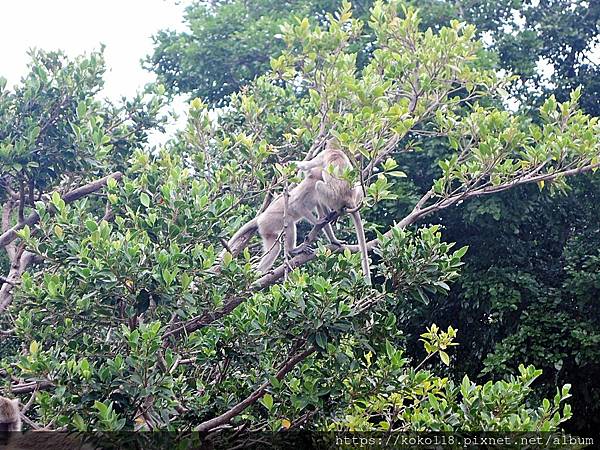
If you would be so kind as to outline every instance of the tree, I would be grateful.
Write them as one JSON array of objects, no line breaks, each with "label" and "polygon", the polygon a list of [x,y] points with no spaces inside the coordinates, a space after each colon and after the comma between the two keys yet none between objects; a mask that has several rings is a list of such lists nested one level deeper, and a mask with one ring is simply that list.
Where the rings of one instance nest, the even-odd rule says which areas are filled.
[{"label": "tree", "polygon": [[[468,202],[425,220],[444,225],[446,238],[471,247],[460,281],[454,284],[449,298],[433,296],[431,304],[407,304],[401,325],[407,336],[409,355],[414,357],[420,350],[417,340],[423,324],[433,320],[439,324],[459,326],[464,342],[474,343],[459,347],[455,376],[478,373],[484,369],[482,361],[490,354],[483,377],[502,376],[515,370],[520,362],[527,362],[545,370],[537,395],[550,395],[556,383],[572,383],[575,418],[567,424],[570,430],[589,433],[596,430],[598,388],[594,382],[598,369],[593,351],[599,316],[593,302],[593,262],[596,257],[597,239],[593,224],[597,222],[597,183],[591,175],[588,180],[578,180],[566,196],[549,195],[547,191],[525,186],[500,195]],[[598,115],[596,79],[598,68],[590,54],[598,37],[597,21],[599,12],[597,2],[495,0],[487,2],[421,0],[411,3],[420,8],[421,28],[438,30],[456,18],[476,25],[478,36],[484,36],[489,53],[480,63],[508,70],[519,76],[506,87],[535,121],[539,120],[537,107],[552,92],[563,102],[577,86],[582,86],[581,108],[594,116]],[[442,172],[436,162],[452,154],[445,140],[433,138],[419,141],[422,151],[404,155],[397,163],[411,178],[390,179],[388,190],[398,198],[382,202],[367,211],[370,220],[384,227],[406,216],[418,198]],[[217,41],[221,47],[236,48],[236,39],[215,40],[201,28],[192,27],[194,36],[207,52]],[[372,39],[364,37],[357,42],[359,67],[368,57]],[[263,47],[269,54],[281,51],[282,40],[270,39],[273,48]],[[368,18],[370,2],[361,3],[355,14]],[[220,7],[211,9],[211,16],[222,17]],[[261,65],[249,78],[260,75],[266,68]],[[162,47],[157,47],[154,57],[164,52]],[[191,50],[188,55],[191,62],[195,53]],[[574,254],[578,255],[576,264],[571,262]],[[266,62],[266,52],[259,57]],[[280,33],[274,26],[272,33]],[[572,280],[578,280],[575,289]]]},{"label": "tree", "polygon": [[597,252],[597,178],[593,176],[579,178],[568,195],[550,196],[533,187],[514,190],[497,197],[474,202],[442,216],[446,237],[460,245],[469,245],[468,261],[448,298],[437,298],[428,305],[420,307],[403,325],[408,336],[418,335],[422,321],[426,318],[443,327],[450,324],[461,329],[462,342],[472,342],[458,349],[457,358],[461,363],[456,369],[458,375],[480,373],[487,378],[511,373],[520,361],[535,365],[545,371],[537,388],[539,395],[548,395],[557,381],[574,385],[572,403],[574,416],[567,426],[570,431],[591,434],[595,429],[597,387],[594,380],[598,370],[595,342],[597,338],[598,310],[595,300],[594,271]]},{"label": "tree", "polygon": [[[558,390],[555,399],[533,407],[524,402],[539,371],[522,367],[519,378],[478,386],[465,377],[460,386],[421,368],[435,355],[448,365],[457,330],[432,326],[422,335],[426,357],[412,370],[402,356],[403,334],[397,325],[411,301],[446,292],[457,277],[467,248],[453,249],[436,226],[413,229],[419,220],[464,201],[527,185],[565,189],[568,177],[598,168],[597,120],[577,110],[578,90],[563,104],[551,97],[542,105],[540,123],[495,107],[506,82],[477,62],[481,47],[473,27],[455,22],[437,32],[419,30],[419,15],[395,2],[375,2],[367,32],[346,3],[323,27],[305,19],[283,27],[286,50],[270,62],[272,70],[232,97],[230,106],[215,122],[208,107],[197,98],[190,103],[190,121],[175,144],[155,154],[135,149],[121,177],[110,177],[103,182],[111,214],[106,216],[106,205],[53,193],[47,202],[37,202],[35,223],[17,222],[14,240],[41,260],[22,276],[17,294],[2,317],[6,338],[3,363],[13,393],[35,392],[34,424],[81,429],[194,428],[207,433],[230,423],[264,430],[296,427],[366,429],[380,413],[389,418],[387,428],[424,429],[555,430],[571,413],[562,403],[568,396],[568,386]],[[394,200],[389,180],[407,175],[397,170],[398,162],[417,143],[432,135],[447,143],[454,154],[439,161],[441,176],[415,201],[407,215],[389,229],[377,231],[368,246],[374,253],[376,287],[363,284],[356,246],[326,247],[291,258],[256,280],[245,235],[218,256],[222,240],[253,214],[261,193],[285,189],[294,179],[293,167],[280,163],[316,152],[329,135],[335,135],[357,165],[356,178],[365,184],[368,205]],[[357,52],[351,44],[365,33],[375,35],[373,57],[362,67],[357,67]],[[394,413],[400,399],[417,396],[420,401]],[[309,232],[306,243],[314,243],[323,222]],[[477,408],[465,414],[460,402],[476,403]],[[357,410],[356,395],[367,399],[366,408]],[[338,420],[346,412],[352,412],[352,421]],[[497,421],[490,411],[504,415]]]},{"label": "tree", "polygon": [[500,67],[518,75],[518,79],[512,84],[512,92],[524,108],[534,108],[540,105],[551,92],[561,100],[566,100],[572,90],[581,85],[585,94],[580,104],[583,110],[595,116],[600,115],[598,100],[598,62],[593,55],[600,33],[598,22],[600,15],[600,7],[597,2],[580,2],[569,0],[534,0],[452,1],[427,0],[414,2],[423,11],[425,26],[438,27],[448,20],[456,18],[475,24],[482,35],[486,35],[490,47],[498,56],[498,63]]},{"label": "tree", "polygon": [[324,11],[334,11],[338,2],[334,0],[288,1],[275,2],[267,0],[249,2],[241,0],[193,3],[186,8],[186,20],[191,31],[179,33],[167,30],[160,31],[154,38],[155,46],[154,54],[146,60],[146,67],[155,72],[169,91],[175,93],[188,93],[216,104],[269,69],[269,58],[285,47],[283,42],[279,37],[281,25],[298,17],[322,15]]},{"label": "tree", "polygon": [[[455,19],[476,25],[478,34],[487,36],[490,50],[498,56],[498,66],[519,76],[511,86],[512,92],[523,107],[534,108],[541,105],[544,98],[553,93],[562,101],[566,100],[570,92],[581,85],[585,94],[581,104],[583,110],[595,116],[600,115],[598,103],[598,65],[592,54],[599,35],[598,23],[600,8],[596,2],[575,2],[571,0],[491,0],[487,1],[461,0],[448,1],[432,0],[407,2],[421,9],[424,27],[438,29]],[[284,23],[306,15],[314,16],[320,20],[338,8],[340,0],[307,0],[291,2],[246,2],[230,1],[195,3],[187,7],[185,19],[191,31],[180,33],[164,29],[155,36],[155,49],[145,66],[157,74],[169,92],[189,94],[217,104],[268,69],[269,58],[284,49],[279,27]],[[371,0],[355,2],[355,15],[368,19]],[[360,47],[368,49],[369,37],[360,42]]]},{"label": "tree", "polygon": [[5,310],[12,298],[12,289],[36,256],[16,242],[17,232],[26,225],[31,226],[38,222],[40,216],[33,210],[37,201],[46,201],[49,194],[56,196],[62,193],[66,202],[72,202],[99,191],[109,178],[119,179],[128,155],[146,142],[148,129],[157,125],[156,116],[161,104],[157,97],[145,105],[140,97],[120,107],[109,104],[103,105],[94,99],[94,95],[101,89],[103,68],[102,54],[97,53],[68,62],[61,53],[32,52],[29,74],[23,79],[22,86],[12,92],[6,89],[6,79],[0,79],[0,160],[2,196],[2,233],[0,237],[0,247],[5,250],[10,267],[0,290],[0,312]]},{"label": "tree", "polygon": [[[446,228],[445,236],[461,245],[470,245],[469,260],[449,298],[442,298],[418,309],[404,325],[409,335],[418,336],[424,316],[443,326],[450,324],[461,329],[466,342],[474,342],[470,347],[459,347],[456,375],[480,373],[484,379],[510,373],[523,361],[545,371],[537,390],[540,396],[553,391],[555,383],[571,383],[574,387],[572,401],[574,419],[568,422],[567,429],[576,433],[594,434],[598,426],[597,356],[590,353],[597,338],[598,310],[593,300],[595,291],[590,272],[597,255],[596,236],[598,184],[594,176],[580,178],[565,195],[540,194],[536,188],[524,187],[493,198],[481,199],[444,213],[439,220]],[[594,116],[598,116],[596,78],[597,65],[589,59],[598,34],[597,23],[598,7],[596,3],[547,2],[522,2],[518,10],[524,22],[507,27],[501,25],[513,22],[510,9],[501,22],[493,18],[505,15],[498,1],[494,11],[462,5],[464,14],[483,31],[489,33],[501,66],[519,75],[512,88],[524,108],[531,109],[550,91],[563,100],[574,86],[582,85],[581,108]],[[446,4],[434,2],[426,4],[421,3],[425,25],[437,26],[441,17],[452,17]],[[427,168],[433,153],[429,153],[429,159],[423,157],[402,168],[408,173],[424,170],[431,176],[437,175]],[[553,67],[549,78],[542,73],[537,61],[543,61]],[[532,110],[532,120],[538,120],[537,111]],[[423,189],[428,185],[426,180],[419,183]]]}]

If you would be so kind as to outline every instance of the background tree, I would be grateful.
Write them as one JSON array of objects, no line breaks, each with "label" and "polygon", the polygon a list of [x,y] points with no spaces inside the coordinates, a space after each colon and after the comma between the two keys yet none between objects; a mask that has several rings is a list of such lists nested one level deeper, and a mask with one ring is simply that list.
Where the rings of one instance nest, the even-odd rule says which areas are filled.
[{"label": "background tree", "polygon": [[[552,92],[562,101],[567,100],[569,92],[582,85],[585,95],[581,103],[583,109],[596,117],[600,111],[598,78],[599,62],[593,52],[598,43],[600,12],[597,2],[579,2],[571,0],[421,0],[408,3],[420,8],[423,28],[439,29],[454,18],[476,25],[479,34],[485,36],[487,46],[498,58],[498,66],[518,75],[518,79],[512,85],[513,93],[523,106],[535,109]],[[155,50],[145,63],[147,68],[157,74],[169,92],[189,94],[213,103],[223,102],[224,98],[267,70],[270,57],[283,50],[284,44],[280,37],[280,26],[299,17],[310,16],[322,21],[327,13],[333,13],[340,5],[340,0],[308,0],[281,2],[228,0],[224,1],[196,2],[187,7],[184,19],[190,30],[180,33],[164,30],[155,35]],[[355,16],[367,19],[373,0],[354,1]],[[360,44],[368,51],[369,37]]]},{"label": "background tree", "polygon": [[154,71],[171,93],[188,93],[212,103],[217,104],[268,69],[270,58],[286,46],[281,39],[280,27],[283,23],[293,21],[294,17],[315,16],[323,18],[324,11],[334,11],[340,3],[334,0],[282,1],[275,2],[263,0],[249,2],[244,0],[199,1],[187,7],[185,17],[190,31],[180,33],[164,30],[154,37],[156,47],[153,55],[146,60],[146,67]]},{"label": "background tree", "polygon": [[[593,177],[577,181],[565,196],[539,195],[536,189],[525,188],[490,199],[479,200],[454,212],[445,213],[442,221],[453,240],[470,245],[469,260],[458,285],[454,286],[450,298],[434,302],[417,317],[435,317],[438,323],[454,325],[474,333],[468,340],[474,343],[471,348],[461,347],[459,360],[468,363],[457,372],[497,376],[515,369],[517,360],[539,365],[545,372],[539,395],[548,394],[557,380],[574,384],[573,399],[574,419],[567,424],[567,429],[590,435],[596,434],[600,388],[596,380],[599,367],[594,343],[598,341],[599,312],[592,268],[597,257],[597,212],[598,184]],[[499,65],[519,75],[519,79],[512,85],[512,92],[526,109],[539,103],[541,98],[551,92],[564,99],[573,86],[583,85],[582,108],[594,116],[598,115],[598,66],[591,51],[598,41],[598,4],[563,1],[543,1],[513,4],[514,11],[498,8],[502,13],[475,7],[463,7],[464,14],[491,36],[492,47],[499,56]],[[424,21],[434,26],[439,16],[432,1],[431,9],[423,5]],[[413,325],[413,332],[418,332],[418,318]],[[537,214],[523,213],[535,210]],[[514,17],[521,17],[515,24]]]},{"label": "background tree", "polygon": [[0,289],[0,313],[11,303],[13,288],[35,256],[16,243],[17,232],[26,225],[33,226],[40,218],[34,209],[36,202],[47,200],[50,193],[54,195],[62,194],[68,203],[97,192],[106,183],[107,177],[118,179],[129,155],[147,142],[147,130],[159,124],[156,117],[162,104],[157,97],[145,104],[141,96],[119,107],[93,99],[102,86],[103,62],[101,53],[94,53],[70,62],[59,52],[32,52],[31,56],[30,71],[23,79],[21,85],[13,93],[6,88],[6,79],[0,79],[0,176],[2,211],[2,233],[0,237],[0,246],[4,251],[8,261],[7,274]]}]

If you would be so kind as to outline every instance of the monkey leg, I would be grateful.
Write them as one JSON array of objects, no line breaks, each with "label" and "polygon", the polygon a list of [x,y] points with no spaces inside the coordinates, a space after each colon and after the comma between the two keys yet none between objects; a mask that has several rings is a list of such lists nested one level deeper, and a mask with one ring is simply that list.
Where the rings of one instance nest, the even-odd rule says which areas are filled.
[{"label": "monkey leg", "polygon": [[293,223],[288,228],[285,235],[285,241],[286,247],[285,249],[288,253],[288,255],[292,255],[292,251],[296,248],[296,225],[297,224]]},{"label": "monkey leg", "polygon": [[277,258],[279,254],[281,249],[281,245],[278,240],[278,235],[268,235],[262,236],[263,242],[263,255],[261,259],[257,268],[257,271],[261,273],[266,273],[270,269]]}]

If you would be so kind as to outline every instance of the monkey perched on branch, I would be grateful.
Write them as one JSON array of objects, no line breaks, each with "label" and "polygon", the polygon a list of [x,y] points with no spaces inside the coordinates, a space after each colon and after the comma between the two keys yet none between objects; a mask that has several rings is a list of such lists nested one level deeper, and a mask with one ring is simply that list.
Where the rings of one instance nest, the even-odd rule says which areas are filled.
[{"label": "monkey perched on branch", "polygon": [[[279,194],[266,209],[256,217],[241,227],[228,242],[228,247],[232,247],[237,240],[245,234],[257,228],[262,240],[263,255],[257,269],[261,273],[265,273],[270,269],[277,258],[281,250],[279,239],[284,229],[284,224],[286,217],[290,226],[285,232],[286,248],[290,251],[296,249],[296,223],[303,219],[314,225],[320,220],[314,215],[315,208],[321,216],[328,214],[322,203],[318,201],[315,185],[323,180],[321,167],[315,167],[306,170],[307,175],[302,181],[290,191],[287,203],[287,211],[285,211],[285,199],[283,195]],[[324,229],[329,241],[334,244],[341,245],[340,241],[335,237],[331,225],[327,224]]]},{"label": "monkey perched on branch", "polygon": [[363,197],[362,186],[354,185],[342,178],[344,171],[352,169],[351,161],[341,149],[337,140],[333,138],[326,142],[325,149],[312,159],[308,161],[300,161],[296,162],[299,168],[305,171],[317,169],[321,169],[322,180],[316,180],[315,185],[317,202],[326,209],[340,213],[347,212],[351,215],[354,223],[358,244],[361,254],[361,262],[366,284],[371,284],[370,270],[364,230],[359,210]]}]

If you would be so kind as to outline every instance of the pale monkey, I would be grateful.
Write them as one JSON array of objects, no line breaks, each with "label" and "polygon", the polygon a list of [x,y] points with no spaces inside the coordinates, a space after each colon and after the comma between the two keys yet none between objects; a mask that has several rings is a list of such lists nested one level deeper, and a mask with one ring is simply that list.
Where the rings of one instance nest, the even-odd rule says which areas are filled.
[{"label": "pale monkey", "polygon": [[11,399],[0,396],[0,432],[21,431],[21,419],[18,399]]},{"label": "pale monkey", "polygon": [[319,203],[326,208],[340,213],[346,211],[351,215],[354,223],[358,244],[361,254],[361,262],[366,284],[371,284],[370,270],[365,235],[360,214],[358,210],[363,199],[362,187],[358,185],[354,186],[342,177],[345,170],[352,169],[351,161],[341,149],[337,140],[333,138],[326,142],[325,149],[312,159],[308,161],[300,161],[296,162],[299,168],[306,171],[318,168],[322,170],[322,180],[315,181],[315,188]]},{"label": "pale monkey", "polygon": [[[322,168],[316,167],[304,170],[308,175],[289,192],[287,208],[287,218],[289,225],[285,235],[286,247],[290,252],[296,248],[296,223],[303,219],[307,220],[310,224],[315,225],[319,219],[312,213],[316,208],[320,214],[327,214],[322,205],[318,200],[315,187],[317,183],[322,181]],[[279,240],[284,228],[284,197],[280,193],[263,212],[240,228],[229,241],[230,245],[241,235],[246,233],[249,229],[257,228],[262,240],[263,255],[257,269],[261,273],[266,273],[272,266],[281,251]],[[327,224],[324,230],[330,242],[334,244],[341,245],[335,236],[331,225]]]}]

